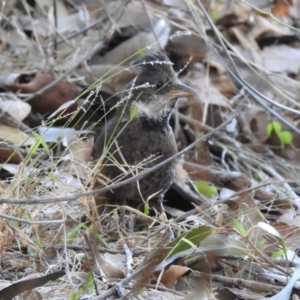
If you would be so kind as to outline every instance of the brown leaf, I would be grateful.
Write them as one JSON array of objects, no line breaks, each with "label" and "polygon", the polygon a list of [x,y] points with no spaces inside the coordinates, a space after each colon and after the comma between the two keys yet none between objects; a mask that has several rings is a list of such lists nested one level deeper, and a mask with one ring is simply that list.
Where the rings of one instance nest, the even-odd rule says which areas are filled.
[{"label": "brown leaf", "polygon": [[192,270],[191,269],[187,267],[178,265],[171,265],[168,269],[163,275],[160,282],[168,288],[174,288],[174,286],[177,280],[179,279],[188,272]]},{"label": "brown leaf", "polygon": [[197,180],[201,180],[205,181],[210,182],[219,187],[223,187],[237,191],[242,190],[250,186],[251,182],[244,174],[236,173],[238,172],[233,172],[215,171],[206,167],[201,166],[197,164],[188,162],[184,162],[184,168],[193,179]]},{"label": "brown leaf", "polygon": [[278,0],[280,1],[276,1],[274,5],[272,6],[271,10],[274,15],[279,16],[285,16],[289,17],[290,16],[289,11],[289,6],[286,0]]},{"label": "brown leaf", "polygon": [[21,154],[18,150],[18,149],[13,147],[6,144],[1,144],[0,147],[0,161],[3,162],[14,164],[18,164],[23,160],[23,156]]},{"label": "brown leaf", "polygon": [[[168,24],[164,19],[159,19],[153,26],[153,30],[149,32],[141,31],[136,34],[108,52],[102,57],[102,62],[106,64],[128,64],[128,58],[135,59],[140,58],[140,51],[147,53],[158,51],[162,48],[164,48],[167,43],[170,31],[170,28]],[[149,44],[152,47],[149,50]]]},{"label": "brown leaf", "polygon": [[155,45],[156,40],[156,39],[152,32],[144,33],[146,32],[141,32],[136,35],[125,41],[104,55],[101,62],[108,64],[113,64],[117,65],[121,63],[125,63],[128,62],[128,57],[135,59],[139,58],[140,56],[138,51],[150,45],[154,44],[154,49],[148,50],[146,51],[150,53],[154,51],[158,51],[159,49],[157,44]]},{"label": "brown leaf", "polygon": [[20,229],[16,227],[12,227],[15,233],[24,245],[25,245],[32,248],[36,251],[39,252],[40,250],[38,246],[33,242],[31,238]]},{"label": "brown leaf", "polygon": [[59,271],[40,277],[31,279],[23,280],[16,282],[7,287],[3,288],[0,292],[0,299],[3,300],[9,300],[13,298],[21,293],[25,291],[31,290],[37,287],[39,287],[45,285],[48,281],[53,280],[55,280],[65,275],[65,271]]},{"label": "brown leaf", "polygon": [[[46,115],[51,114],[57,110],[60,106],[73,99],[77,97],[81,90],[80,88],[73,84],[69,82],[65,81],[61,81],[55,84],[44,92],[40,93],[38,91],[48,85],[55,80],[52,76],[40,73],[37,73],[32,79],[31,81],[23,83],[16,82],[14,83],[6,83],[5,88],[11,91],[15,92],[19,92],[27,94],[37,93],[29,102],[32,107],[33,111]],[[66,113],[70,113],[76,110],[77,106],[77,103],[75,103],[66,109]],[[19,78],[20,81],[20,75]]]},{"label": "brown leaf", "polygon": [[125,276],[125,272],[124,268],[121,267],[116,264],[117,260],[117,256],[113,255],[110,257],[106,256],[108,255],[100,254],[97,250],[97,246],[95,238],[93,236],[89,236],[85,235],[85,238],[90,247],[92,251],[92,260],[95,261],[90,264],[95,266],[95,272],[99,271],[100,274],[104,274],[106,278],[124,278]]},{"label": "brown leaf", "polygon": [[176,68],[180,68],[184,67],[191,57],[193,61],[203,61],[207,56],[209,52],[209,48],[207,44],[203,38],[195,34],[189,35],[180,35],[176,36],[171,40],[169,42],[167,46],[167,50],[171,52],[177,58],[175,62]]},{"label": "brown leaf", "polygon": [[127,85],[136,75],[128,69],[121,66],[110,65],[104,64],[99,64],[88,67],[88,69],[84,68],[80,69],[79,74],[85,75],[85,82],[92,85],[95,81],[100,79],[101,85],[101,90],[110,94],[114,94],[125,90]]}]

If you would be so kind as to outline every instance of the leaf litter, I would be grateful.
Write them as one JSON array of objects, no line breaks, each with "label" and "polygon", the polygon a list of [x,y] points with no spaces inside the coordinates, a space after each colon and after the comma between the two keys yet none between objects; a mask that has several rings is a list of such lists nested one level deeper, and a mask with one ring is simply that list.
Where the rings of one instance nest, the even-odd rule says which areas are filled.
[{"label": "leaf litter", "polygon": [[[299,296],[299,180],[299,73],[296,1],[277,1],[263,5],[261,1],[162,1],[137,0],[133,1],[25,1],[1,1],[0,80],[0,93],[1,223],[0,237],[1,255],[0,299],[9,299],[115,299],[119,297],[131,299],[214,299],[237,299],[287,299]],[[150,206],[143,210],[130,203],[111,206],[99,217],[90,192],[96,176],[91,164],[91,151],[94,139],[113,115],[128,82],[135,77],[135,70],[129,63],[143,54],[166,50],[182,82],[196,89],[198,97],[180,100],[171,120],[180,152],[205,134],[212,133],[183,155],[176,170],[175,182],[165,196],[165,218]],[[59,198],[60,202],[49,201],[45,204],[31,204],[31,200]],[[222,125],[233,117],[237,113],[229,128]],[[62,201],[72,195],[81,195],[71,201]],[[204,7],[209,12],[210,24],[205,17]],[[12,204],[14,200],[25,199],[21,204]],[[106,182],[99,172],[100,185]]]}]

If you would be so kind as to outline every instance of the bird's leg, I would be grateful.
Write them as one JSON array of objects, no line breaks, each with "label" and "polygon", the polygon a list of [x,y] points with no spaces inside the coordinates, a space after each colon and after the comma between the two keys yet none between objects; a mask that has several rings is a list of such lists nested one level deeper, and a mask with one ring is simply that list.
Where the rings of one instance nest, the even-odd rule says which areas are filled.
[{"label": "bird's leg", "polygon": [[[157,199],[158,205],[158,209],[160,213],[160,217],[161,219],[166,221],[166,224],[168,220],[167,218],[163,204],[164,199],[164,195],[162,193]],[[172,241],[174,238],[175,237],[171,227],[169,225],[166,229],[165,234],[168,235],[168,240]]]},{"label": "bird's leg", "polygon": [[130,209],[129,213],[129,217],[128,226],[131,233],[135,232],[134,231],[135,216],[134,215]]},{"label": "bird's leg", "polygon": [[167,220],[166,213],[165,215],[165,210],[163,205],[164,195],[159,195],[158,200],[157,198],[158,206],[158,210],[160,213],[160,214],[162,217],[163,218]]},{"label": "bird's leg", "polygon": [[126,213],[124,208],[126,204],[126,200],[124,199],[122,199],[121,202],[121,223],[123,228],[126,228],[126,222],[125,213]]},{"label": "bird's leg", "polygon": [[133,214],[131,210],[129,210],[129,218],[126,218],[126,210],[125,208],[128,203],[127,203],[126,199],[122,198],[124,199],[119,200],[119,202],[121,205],[120,214],[121,212],[120,222],[123,229],[128,228],[130,231],[132,233],[134,229],[134,218]]}]

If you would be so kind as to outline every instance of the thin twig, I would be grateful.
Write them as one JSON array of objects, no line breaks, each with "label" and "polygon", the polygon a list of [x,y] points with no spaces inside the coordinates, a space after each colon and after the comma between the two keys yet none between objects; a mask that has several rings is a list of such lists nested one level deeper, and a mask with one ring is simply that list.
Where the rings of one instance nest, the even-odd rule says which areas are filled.
[{"label": "thin twig", "polygon": [[9,216],[5,214],[0,214],[0,218],[2,218],[14,221],[21,222],[23,223],[32,225],[37,224],[56,224],[65,223],[65,220],[55,220],[35,221],[31,221],[23,219],[17,217]]}]

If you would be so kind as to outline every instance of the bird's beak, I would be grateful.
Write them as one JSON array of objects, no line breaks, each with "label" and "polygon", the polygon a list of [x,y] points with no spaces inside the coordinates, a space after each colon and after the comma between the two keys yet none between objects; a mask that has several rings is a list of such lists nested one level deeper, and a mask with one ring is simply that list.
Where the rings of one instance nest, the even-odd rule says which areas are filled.
[{"label": "bird's beak", "polygon": [[166,93],[167,95],[167,96],[179,98],[177,97],[187,97],[196,96],[197,94],[195,90],[188,86],[183,84],[178,84],[180,85],[175,86],[172,90]]}]

